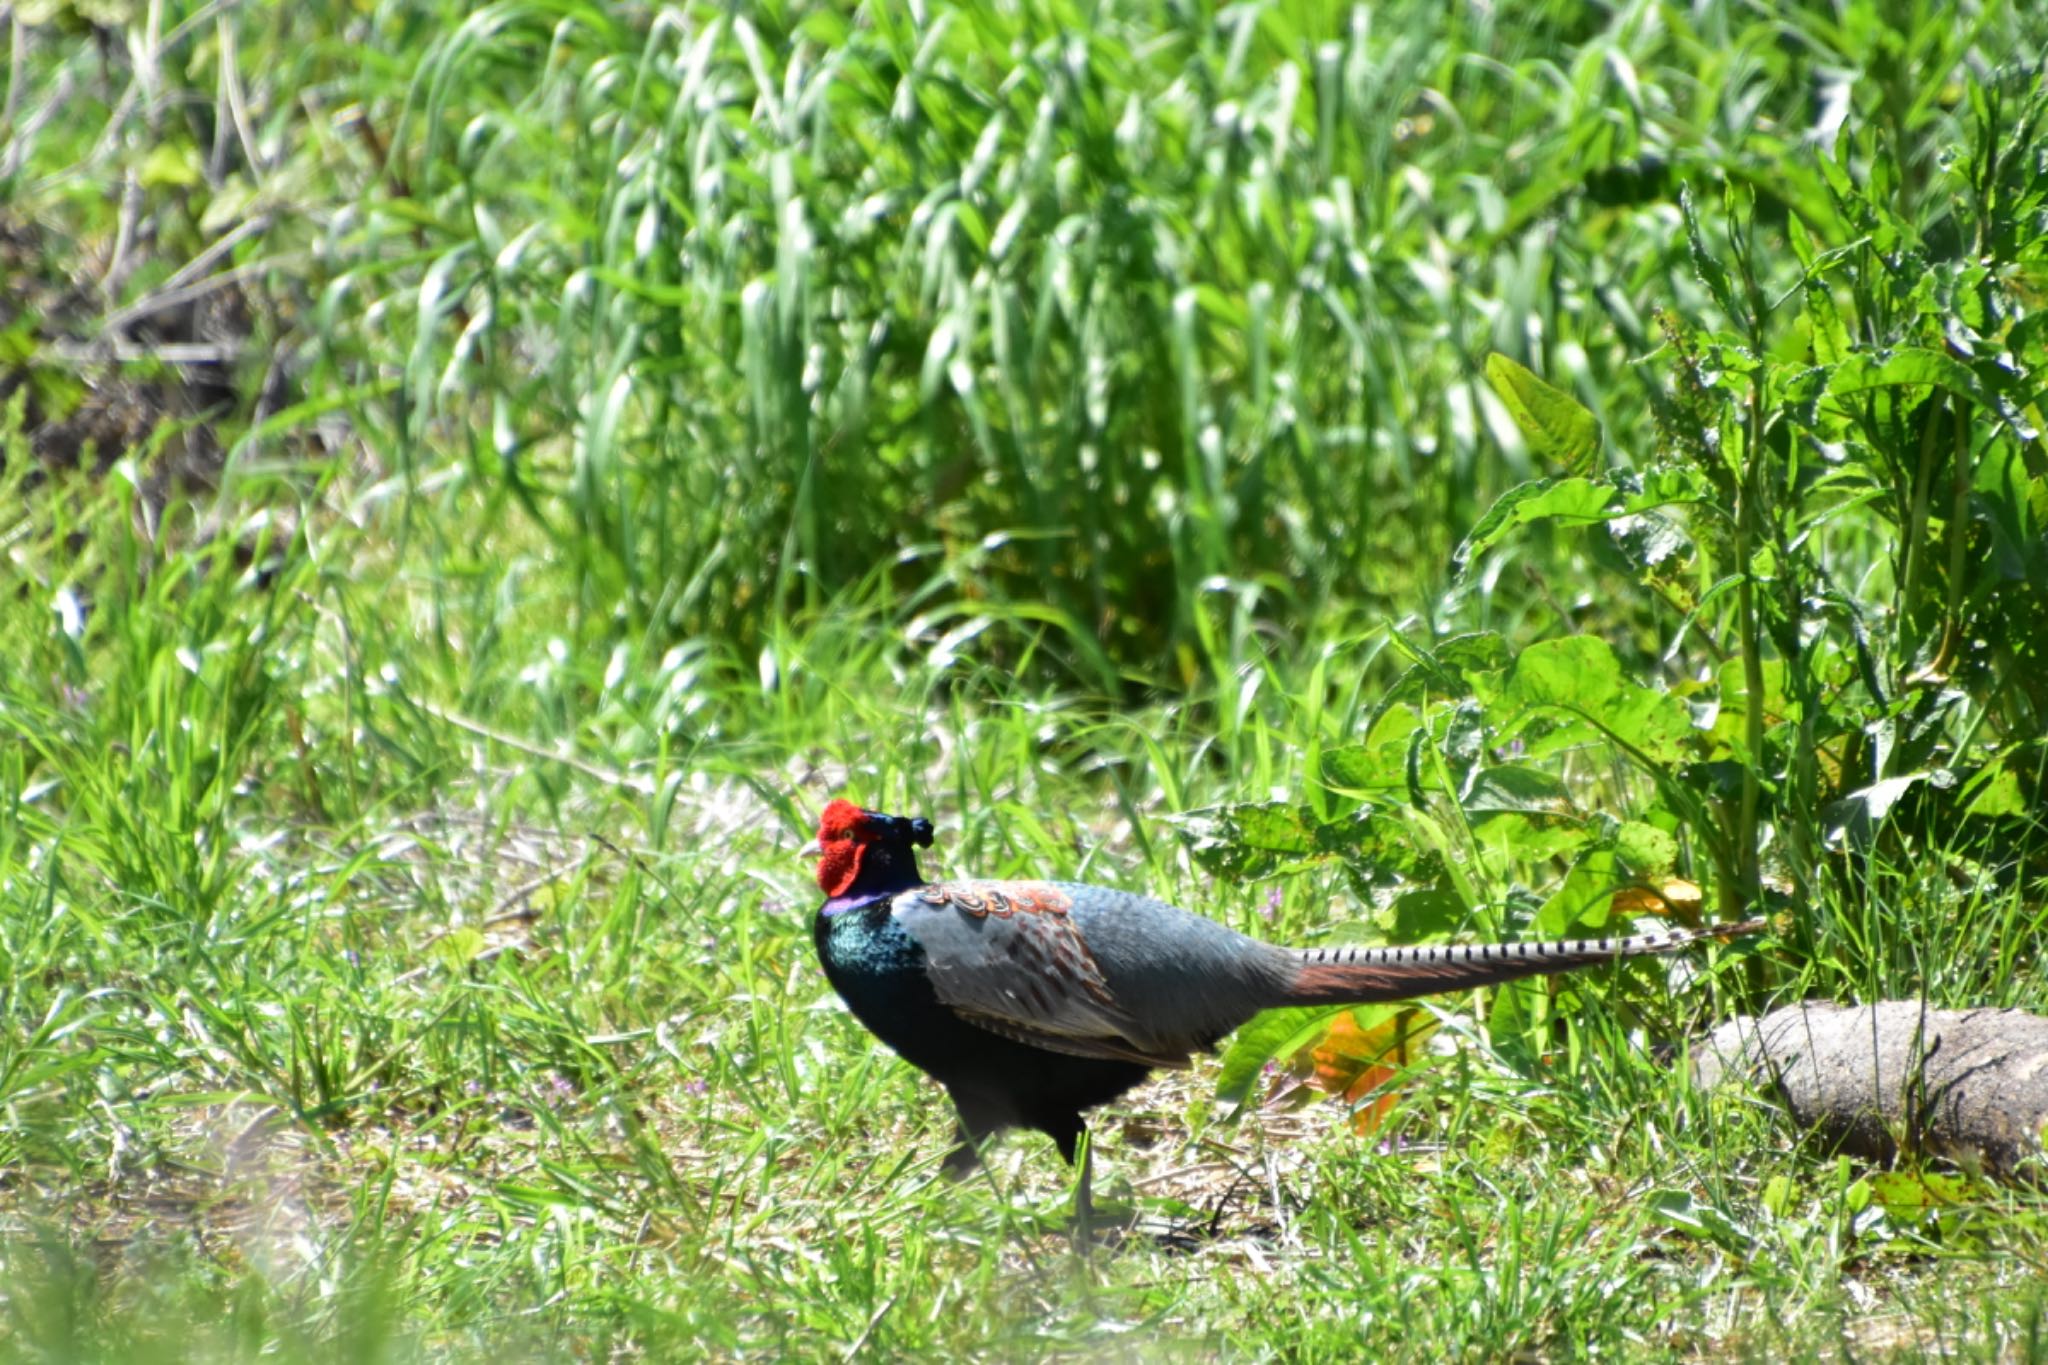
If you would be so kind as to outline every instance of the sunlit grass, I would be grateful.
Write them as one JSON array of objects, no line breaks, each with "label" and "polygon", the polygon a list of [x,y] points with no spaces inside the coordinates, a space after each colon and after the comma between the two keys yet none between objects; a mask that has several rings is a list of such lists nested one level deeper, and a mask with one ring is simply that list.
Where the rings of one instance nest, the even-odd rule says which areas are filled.
[{"label": "sunlit grass", "polygon": [[[778,646],[799,711],[782,719],[757,675],[708,655],[690,680],[705,734],[650,764],[650,720],[675,704],[666,686],[604,689],[601,662],[556,658],[545,596],[507,599],[461,634],[524,642],[485,650],[450,640],[455,668],[415,670],[414,616],[435,594],[401,570],[322,589],[197,572],[205,552],[175,551],[130,599],[102,587],[79,647],[98,690],[82,698],[48,662],[15,677],[8,714],[37,703],[74,736],[10,813],[9,1008],[25,1029],[5,1050],[12,1225],[13,1341],[113,1358],[159,1339],[215,1354],[659,1350],[1026,1354],[1139,1340],[1213,1351],[1405,1349],[1783,1352],[1839,1341],[1910,1348],[1934,1331],[1977,1348],[2026,1322],[2032,1280],[1994,1268],[2029,1244],[2041,1213],[2021,1196],[1991,1196],[1960,1247],[1850,1217],[1832,1161],[1805,1153],[1759,1107],[1693,1096],[1618,1013],[1656,1002],[1590,992],[1556,1061],[1526,1074],[1468,1043],[1459,1064],[1429,1072],[1379,1140],[1354,1138],[1327,1108],[1225,1119],[1197,1076],[1138,1092],[1102,1122],[1105,1196],[1142,1214],[1141,1229],[1081,1271],[1064,1251],[1062,1168],[1042,1139],[1013,1138],[987,1184],[938,1178],[950,1124],[938,1092],[882,1053],[833,1002],[811,958],[802,811],[843,790],[939,818],[938,868],[1048,872],[1160,889],[1253,932],[1301,936],[1358,913],[1334,876],[1290,880],[1269,922],[1266,886],[1210,885],[1191,871],[1167,821],[1176,809],[1299,783],[1305,674],[1281,659],[1220,746],[1169,707],[1129,712],[980,672],[935,689],[857,610]],[[142,781],[107,737],[219,725],[230,712],[265,741],[215,790],[194,767]],[[2024,902],[1904,881],[1896,916],[1953,921],[1929,945],[2027,941]],[[207,667],[259,627],[276,643],[263,684],[230,689]],[[185,830],[150,880],[114,857],[137,828]],[[45,661],[64,646],[61,619],[13,610]],[[548,704],[574,678],[579,706]],[[61,1322],[29,1304],[71,1303]],[[540,757],[567,741],[574,765]]]}]

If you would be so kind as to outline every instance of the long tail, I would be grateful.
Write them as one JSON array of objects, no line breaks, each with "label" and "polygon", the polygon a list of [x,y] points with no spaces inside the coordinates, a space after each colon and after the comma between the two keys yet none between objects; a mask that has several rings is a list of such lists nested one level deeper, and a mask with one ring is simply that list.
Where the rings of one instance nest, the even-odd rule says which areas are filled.
[{"label": "long tail", "polygon": [[1340,947],[1285,950],[1297,965],[1281,1004],[1356,1004],[1393,1001],[1496,984],[1525,977],[1560,973],[1628,957],[1673,952],[1704,941],[1715,941],[1761,932],[1769,922],[1760,918],[1697,929],[1610,939],[1390,948]]}]

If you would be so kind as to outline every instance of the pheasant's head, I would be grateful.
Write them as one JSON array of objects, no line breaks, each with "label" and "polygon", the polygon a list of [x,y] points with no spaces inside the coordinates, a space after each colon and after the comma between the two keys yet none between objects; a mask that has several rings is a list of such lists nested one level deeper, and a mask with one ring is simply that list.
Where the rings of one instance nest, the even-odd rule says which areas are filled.
[{"label": "pheasant's head", "polygon": [[820,854],[817,879],[828,899],[892,892],[923,884],[916,865],[914,849],[933,845],[934,831],[929,819],[894,816],[864,809],[842,798],[830,802],[821,814],[817,843]]}]

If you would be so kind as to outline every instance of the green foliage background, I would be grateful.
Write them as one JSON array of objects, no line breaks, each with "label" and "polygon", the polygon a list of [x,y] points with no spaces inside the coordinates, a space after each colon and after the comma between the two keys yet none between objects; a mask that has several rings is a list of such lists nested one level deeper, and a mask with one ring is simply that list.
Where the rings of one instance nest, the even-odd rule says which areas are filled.
[{"label": "green foliage background", "polygon": [[[38,1358],[678,1354],[1042,1356],[1177,1348],[1201,1356],[2041,1353],[2040,1202],[1908,1156],[1881,1173],[1807,1149],[1760,1104],[1694,1095],[1651,1045],[1802,995],[2045,1008],[2041,843],[2048,331],[2048,24],[2024,3],[1485,5],[1260,3],[635,5],[17,3],[0,7],[0,555],[0,1353]],[[1020,1138],[986,1186],[937,1181],[944,1106],[834,1007],[810,957],[806,870],[789,855],[825,798],[932,813],[943,870],[1071,875],[1154,889],[1264,937],[1394,939],[1603,931],[1647,890],[1697,881],[1710,914],[1779,913],[1765,946],[1437,1003],[1450,1049],[1419,1063],[1378,1146],[1268,1079],[1319,1020],[1264,1020],[1215,1074],[1140,1092],[1100,1125],[1109,1190],[1147,1220],[1085,1267],[1058,1252],[1059,1175],[1044,1144]]]}]

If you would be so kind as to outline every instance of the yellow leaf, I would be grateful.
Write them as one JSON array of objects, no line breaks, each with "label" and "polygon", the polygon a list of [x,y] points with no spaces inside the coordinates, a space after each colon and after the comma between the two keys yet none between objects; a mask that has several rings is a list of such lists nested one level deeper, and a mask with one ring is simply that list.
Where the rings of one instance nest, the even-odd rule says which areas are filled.
[{"label": "yellow leaf", "polygon": [[1653,885],[1639,884],[1626,887],[1616,893],[1612,902],[1615,913],[1630,915],[1646,914],[1676,919],[1687,924],[1696,924],[1700,919],[1703,909],[1703,894],[1701,888],[1692,882],[1676,878],[1667,878]]}]

